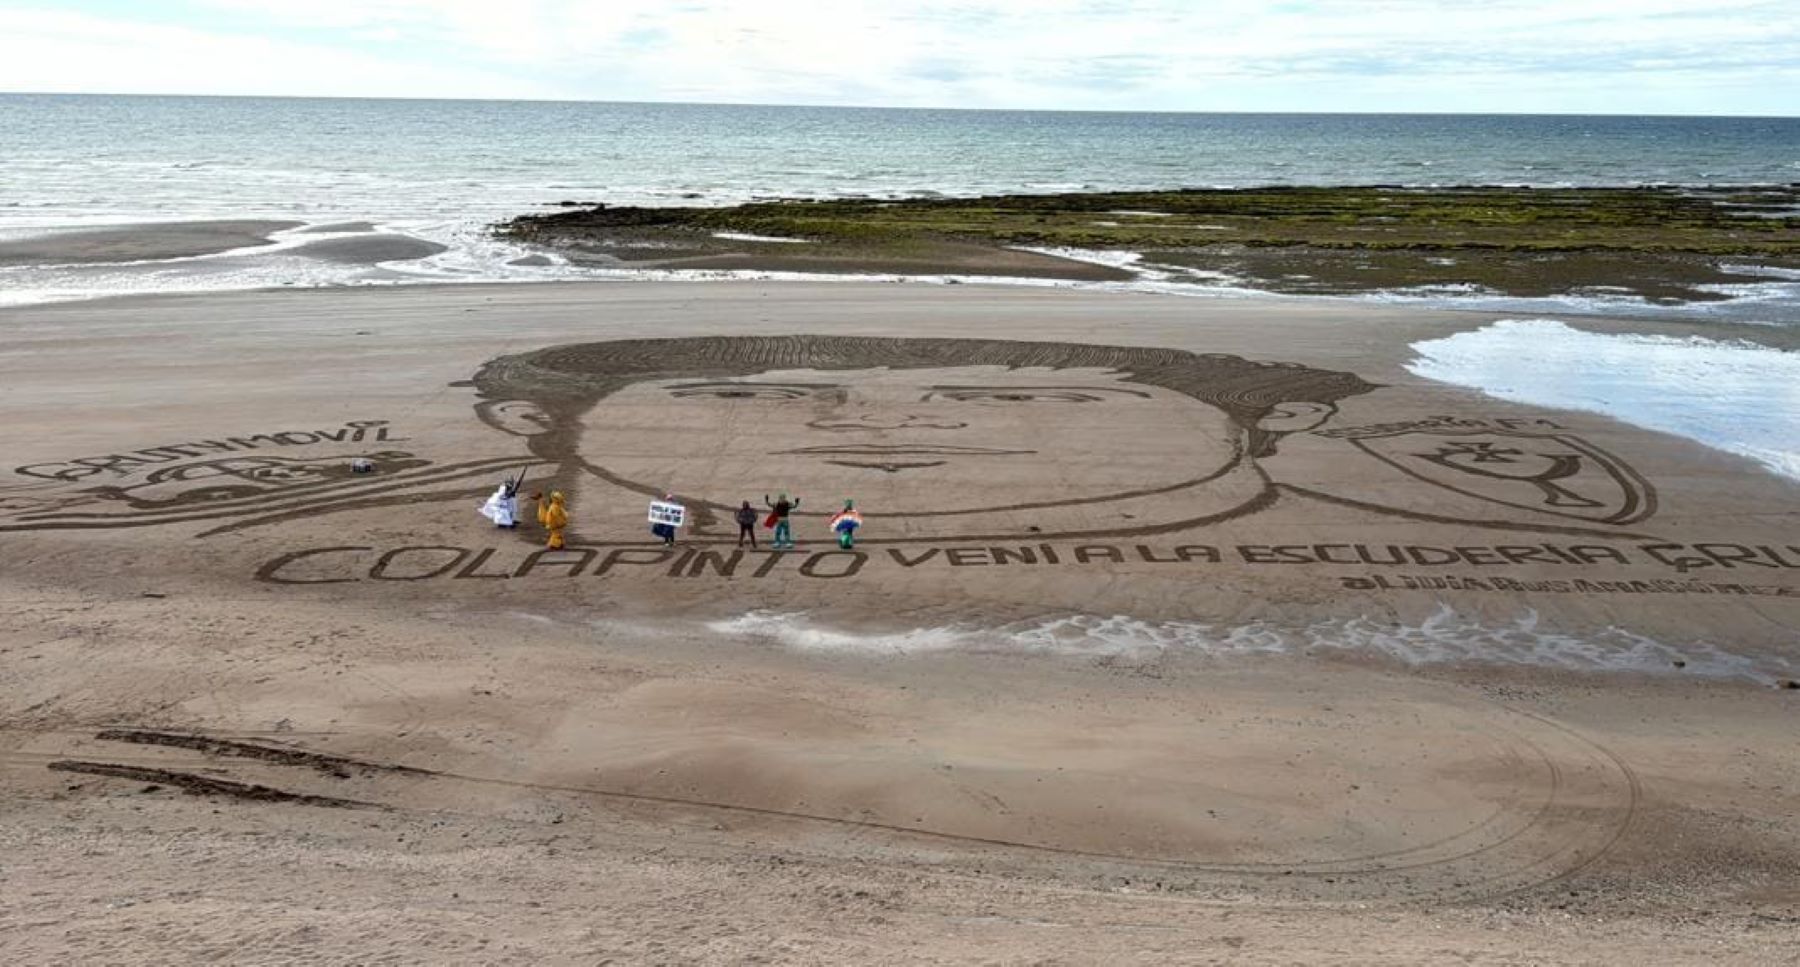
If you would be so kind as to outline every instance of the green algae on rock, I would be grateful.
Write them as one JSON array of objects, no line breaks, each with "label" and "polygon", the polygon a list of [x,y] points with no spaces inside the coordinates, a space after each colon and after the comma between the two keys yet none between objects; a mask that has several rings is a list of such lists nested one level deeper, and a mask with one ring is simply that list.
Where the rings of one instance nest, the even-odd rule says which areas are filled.
[{"label": "green algae on rock", "polygon": [[1120,269],[1025,255],[1020,249],[1128,250],[1162,266],[1225,272],[1263,288],[1296,293],[1354,292],[1407,286],[1470,285],[1523,296],[1607,287],[1663,302],[1721,298],[1704,286],[1751,280],[1723,260],[1751,258],[1775,266],[1800,266],[1800,186],[1709,188],[1366,187],[1293,187],[901,199],[771,200],[726,207],[591,207],[520,217],[496,228],[506,238],[559,250],[574,260],[638,268],[762,269],[807,272],[956,273],[1102,280],[1130,277]]}]

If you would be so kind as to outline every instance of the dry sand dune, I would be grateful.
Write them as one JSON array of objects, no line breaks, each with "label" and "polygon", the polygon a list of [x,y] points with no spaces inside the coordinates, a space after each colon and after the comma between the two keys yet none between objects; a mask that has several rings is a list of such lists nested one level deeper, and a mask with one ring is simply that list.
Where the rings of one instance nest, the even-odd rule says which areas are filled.
[{"label": "dry sand dune", "polygon": [[[1407,342],[1484,321],[1467,315],[961,286],[600,284],[231,294],[12,309],[0,315],[0,453],[0,771],[0,935],[15,962],[223,959],[439,962],[1782,962],[1800,943],[1800,757],[1793,742],[1800,614],[1800,487],[1698,445],[1585,414],[1534,410],[1411,378]],[[570,495],[569,549],[545,553],[538,527],[496,531],[474,509],[499,481],[527,467],[527,486]],[[730,511],[785,490],[801,497],[793,551],[738,549]],[[696,520],[668,550],[647,534],[646,501],[668,490]],[[836,548],[825,520],[848,497],[868,516],[855,550]]]}]

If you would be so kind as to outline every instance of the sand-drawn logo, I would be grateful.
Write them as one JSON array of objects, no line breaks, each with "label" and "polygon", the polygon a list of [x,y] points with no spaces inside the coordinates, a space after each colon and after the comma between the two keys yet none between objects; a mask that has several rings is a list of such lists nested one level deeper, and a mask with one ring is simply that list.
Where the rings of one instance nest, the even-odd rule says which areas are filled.
[{"label": "sand-drawn logo", "polygon": [[15,468],[15,473],[39,482],[0,490],[0,531],[114,529],[202,522],[212,526],[205,534],[354,508],[466,495],[485,485],[488,477],[521,464],[519,456],[503,456],[464,462],[438,463],[414,451],[388,448],[400,441],[386,420],[363,420],[331,428],[203,439]]},{"label": "sand-drawn logo", "polygon": [[430,462],[405,451],[381,451],[365,454],[334,454],[303,458],[269,455],[227,458],[186,463],[153,471],[140,483],[127,486],[98,486],[81,490],[102,500],[118,501],[135,510],[180,509],[203,503],[218,508],[253,499],[292,496],[319,490],[364,474],[371,480],[429,466]]},{"label": "sand-drawn logo", "polygon": [[1655,512],[1655,490],[1634,470],[1614,455],[1569,434],[1484,430],[1406,430],[1354,439],[1353,444],[1414,478],[1466,495],[1511,507],[1602,524],[1626,525],[1644,520]]}]

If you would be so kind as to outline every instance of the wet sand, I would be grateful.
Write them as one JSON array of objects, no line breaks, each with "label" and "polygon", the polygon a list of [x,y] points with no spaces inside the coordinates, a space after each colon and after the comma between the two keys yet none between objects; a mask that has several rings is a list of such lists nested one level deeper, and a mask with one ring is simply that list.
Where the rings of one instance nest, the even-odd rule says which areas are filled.
[{"label": "wet sand", "polygon": [[792,273],[831,275],[968,276],[1090,282],[1130,281],[1135,274],[1120,268],[1025,251],[941,239],[905,247],[727,238],[688,234],[670,237],[647,233],[621,232],[560,248],[559,253],[575,264],[602,268],[647,271],[692,271]]},{"label": "wet sand", "polygon": [[[181,960],[262,950],[300,958],[453,962],[1221,961],[1778,963],[1800,938],[1800,755],[1792,741],[1800,600],[1800,486],[1697,444],[1602,418],[1498,402],[1406,374],[1407,343],[1484,323],[1468,314],[966,286],[738,283],[441,287],[137,298],[0,311],[6,485],[0,489],[0,761],[7,882],[0,923],[20,961]],[[528,485],[571,495],[571,551],[541,555],[542,530],[495,531],[474,506],[522,466]],[[802,494],[796,552],[738,552],[726,509],[784,488]],[[667,552],[645,533],[643,476],[682,492],[698,522]],[[678,337],[596,400],[579,387],[638,351],[620,340]],[[824,516],[850,494],[869,518],[854,554],[835,549]],[[810,449],[746,475],[734,454]]]},{"label": "wet sand", "polygon": [[175,259],[220,253],[234,249],[269,244],[271,234],[300,226],[302,222],[266,220],[220,220],[130,225],[88,229],[58,230],[37,236],[0,242],[0,266],[39,264],[85,264]]},{"label": "wet sand", "polygon": [[301,230],[301,234],[348,233],[367,233],[376,231],[376,227],[373,223],[365,221],[352,221],[313,225]]},{"label": "wet sand", "polygon": [[374,265],[382,262],[421,259],[447,251],[448,246],[404,235],[388,234],[368,234],[351,237],[308,242],[293,249],[290,254],[339,264]]}]

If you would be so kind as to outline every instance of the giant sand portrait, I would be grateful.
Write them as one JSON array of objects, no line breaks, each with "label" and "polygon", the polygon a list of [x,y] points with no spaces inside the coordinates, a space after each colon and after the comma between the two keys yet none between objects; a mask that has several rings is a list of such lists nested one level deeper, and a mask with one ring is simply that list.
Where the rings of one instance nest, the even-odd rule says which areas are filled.
[{"label": "giant sand portrait", "polygon": [[[1284,436],[1325,426],[1342,400],[1379,389],[1354,374],[1301,365],[1161,348],[999,340],[792,335],[620,340],[556,346],[492,360],[473,379],[483,421],[529,440],[533,455],[558,468],[558,482],[588,502],[677,494],[699,510],[703,527],[724,520],[741,501],[784,490],[811,501],[802,510],[827,514],[846,498],[882,518],[881,536],[894,540],[1143,534],[1183,529],[1240,517],[1269,505],[1279,492],[1261,462],[1277,452]],[[1439,450],[1412,455],[1450,483],[1407,470],[1411,477],[1447,490],[1466,477],[1476,498],[1495,504],[1532,500],[1556,509],[1600,504],[1554,482],[1604,456],[1598,452],[1539,455],[1537,449],[1568,450],[1567,440],[1501,431],[1511,446],[1495,447],[1493,432],[1468,442],[1464,428],[1430,434]],[[1392,459],[1361,439],[1350,452]],[[1482,482],[1509,485],[1500,496],[1478,492]]]}]

